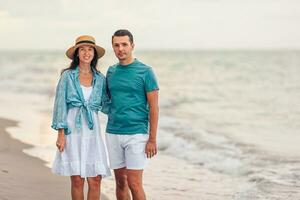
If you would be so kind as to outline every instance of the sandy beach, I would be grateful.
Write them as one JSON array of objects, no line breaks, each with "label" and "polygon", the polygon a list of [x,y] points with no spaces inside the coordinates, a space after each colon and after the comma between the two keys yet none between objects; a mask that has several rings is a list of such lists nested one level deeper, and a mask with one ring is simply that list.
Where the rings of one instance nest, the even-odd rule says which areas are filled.
[{"label": "sandy beach", "polygon": [[[19,199],[26,200],[36,200],[41,199],[45,200],[50,199],[63,200],[70,199],[70,183],[69,178],[57,176],[52,174],[49,168],[45,166],[45,162],[37,158],[32,157],[25,154],[21,151],[24,149],[30,148],[31,146],[13,139],[9,136],[5,129],[9,127],[18,125],[16,121],[0,118],[0,190],[0,200],[15,200]],[[102,197],[103,200],[107,199],[106,197]]]},{"label": "sandy beach", "polygon": [[[5,129],[14,126],[18,126],[18,122],[2,118],[0,118],[0,194],[0,200],[15,200],[20,199],[25,200],[44,199],[42,200],[53,199],[70,199],[70,183],[68,178],[57,176],[52,174],[49,168],[45,166],[45,162],[37,158],[29,156],[22,151],[26,149],[33,147],[11,138]],[[234,181],[227,176],[217,176],[205,169],[194,166],[185,162],[181,162],[175,158],[162,154],[148,161],[144,176],[144,184],[148,199],[155,200],[166,200],[170,197],[175,200],[188,199],[195,199],[195,193],[202,193],[201,199],[215,199],[216,197],[210,190],[211,186],[214,185],[214,191],[219,191],[221,195],[227,196],[229,200],[237,185],[234,185]],[[103,180],[102,189],[102,200],[115,199],[114,188],[114,178],[110,177]],[[172,182],[175,177],[179,182]]]},{"label": "sandy beach", "polygon": [[[278,199],[299,200],[300,175],[299,136],[300,121],[299,86],[299,51],[291,52],[241,52],[187,52],[183,54],[179,52],[142,52],[138,57],[156,67],[161,87],[160,98],[160,115],[158,131],[159,154],[149,161],[144,173],[144,188],[148,199],[153,200],[253,200]],[[51,127],[54,92],[61,68],[67,64],[61,52],[14,52],[1,54],[0,59],[3,63],[0,69],[1,90],[0,108],[0,200],[31,199],[70,199],[70,182],[68,177],[61,177],[51,173],[50,168],[57,150],[55,146],[56,132]],[[114,176],[102,180],[102,194],[110,200],[116,199]],[[103,138],[105,133],[106,116],[100,113],[99,118]],[[107,66],[115,61],[114,55],[110,54],[100,66]],[[190,78],[186,79],[182,74],[189,74]],[[105,75],[105,67],[100,69]]]}]

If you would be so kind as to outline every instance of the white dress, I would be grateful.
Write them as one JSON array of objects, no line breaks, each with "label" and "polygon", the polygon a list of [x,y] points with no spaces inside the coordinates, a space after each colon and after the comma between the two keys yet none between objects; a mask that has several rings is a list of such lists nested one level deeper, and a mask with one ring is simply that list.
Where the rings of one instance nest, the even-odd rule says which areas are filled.
[{"label": "white dress", "polygon": [[[100,125],[98,115],[96,112],[93,112],[93,118],[94,126],[93,131],[89,129],[84,115],[82,115],[82,127],[80,131],[75,128],[75,117],[80,108],[76,107],[70,109],[67,116],[68,126],[71,130],[71,134],[65,135],[66,143],[64,151],[62,152],[57,151],[55,159],[53,164],[52,171],[53,173],[65,176],[79,175],[83,178],[88,177],[95,177],[99,175],[104,177],[112,175],[108,166],[107,157],[103,140],[102,141]],[[86,87],[81,85],[83,95],[86,101],[88,100],[92,91],[92,87]]]}]

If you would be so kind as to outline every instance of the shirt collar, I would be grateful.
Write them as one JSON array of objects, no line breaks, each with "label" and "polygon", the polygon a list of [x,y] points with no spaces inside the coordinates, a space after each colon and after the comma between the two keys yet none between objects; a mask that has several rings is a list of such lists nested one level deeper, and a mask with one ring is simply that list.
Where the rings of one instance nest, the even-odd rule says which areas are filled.
[{"label": "shirt collar", "polygon": [[[93,68],[91,68],[93,73],[93,86],[95,84],[96,78],[99,74],[98,75],[98,71],[97,71]],[[78,78],[79,72],[79,66],[77,66],[74,71],[73,69],[72,72],[75,76],[77,78]]]}]

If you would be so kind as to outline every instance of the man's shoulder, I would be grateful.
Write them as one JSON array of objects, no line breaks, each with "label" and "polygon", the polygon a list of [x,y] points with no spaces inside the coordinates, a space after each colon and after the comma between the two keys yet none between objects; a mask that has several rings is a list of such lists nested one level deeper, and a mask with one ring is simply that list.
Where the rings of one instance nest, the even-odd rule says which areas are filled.
[{"label": "man's shoulder", "polygon": [[144,74],[145,73],[149,73],[147,72],[152,70],[152,67],[149,65],[144,63],[139,60],[136,60],[136,65],[137,65],[139,70]]},{"label": "man's shoulder", "polygon": [[152,68],[150,66],[137,59],[136,59],[135,63],[137,63],[135,64],[143,68],[147,69]]},{"label": "man's shoulder", "polygon": [[107,71],[107,73],[111,73],[115,71],[115,70],[118,65],[119,64],[115,64],[110,66],[109,67]]}]

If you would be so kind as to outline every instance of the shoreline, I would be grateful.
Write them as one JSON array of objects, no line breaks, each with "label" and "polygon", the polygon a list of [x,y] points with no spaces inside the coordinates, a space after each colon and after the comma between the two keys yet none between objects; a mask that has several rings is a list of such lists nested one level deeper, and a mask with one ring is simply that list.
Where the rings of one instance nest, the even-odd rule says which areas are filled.
[{"label": "shoreline", "polygon": [[[18,127],[17,121],[10,120],[6,118],[0,117],[0,199],[6,200],[13,199],[21,199],[25,200],[40,199],[46,200],[55,199],[70,199],[70,182],[68,177],[60,176],[52,174],[51,169],[45,165],[47,162],[39,158],[31,156],[24,152],[31,149],[34,145],[25,143],[11,137],[9,132],[4,129]],[[166,200],[171,198],[175,200],[187,199],[209,199],[217,197],[211,190],[212,186],[218,195],[225,196],[224,200],[232,199],[232,196],[238,185],[235,179],[233,179],[226,175],[216,174],[206,169],[171,156],[161,153],[150,160],[144,173],[144,188],[148,199],[156,200]],[[110,200],[115,199],[115,184],[114,177],[112,176],[103,180],[101,186],[101,200]],[[87,188],[85,183],[85,194]],[[181,180],[174,182],[174,179]]]},{"label": "shoreline", "polygon": [[[12,138],[6,130],[8,127],[18,127],[18,122],[1,117],[0,120],[0,190],[0,198],[4,200],[13,199],[24,199],[22,200],[43,199],[45,200],[50,199],[70,199],[71,196],[70,191],[70,181],[68,177],[59,176],[52,174],[50,169],[45,166],[46,162],[38,158],[30,156],[24,153],[23,150],[34,146],[29,145]],[[104,200],[108,200],[107,196],[102,194],[101,199]]]}]

